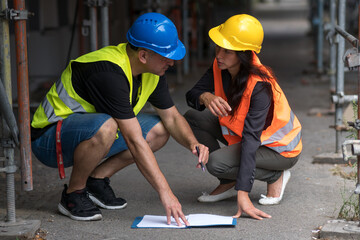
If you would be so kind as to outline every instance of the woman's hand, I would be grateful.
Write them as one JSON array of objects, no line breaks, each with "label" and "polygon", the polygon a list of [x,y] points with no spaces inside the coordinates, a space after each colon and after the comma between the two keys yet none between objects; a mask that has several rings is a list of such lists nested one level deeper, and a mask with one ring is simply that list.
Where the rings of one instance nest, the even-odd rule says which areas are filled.
[{"label": "woman's hand", "polygon": [[201,94],[199,98],[201,104],[204,104],[206,108],[208,108],[212,113],[214,115],[218,117],[221,116],[221,117],[228,116],[228,112],[232,111],[231,110],[231,108],[227,102],[222,98],[211,93],[207,92],[206,92],[202,94]]},{"label": "woman's hand", "polygon": [[248,192],[242,191],[238,191],[237,202],[238,208],[238,212],[232,217],[235,218],[239,218],[243,212],[244,213],[248,214],[251,217],[256,219],[261,220],[264,218],[271,218],[271,216],[260,210],[254,207],[248,195]]}]

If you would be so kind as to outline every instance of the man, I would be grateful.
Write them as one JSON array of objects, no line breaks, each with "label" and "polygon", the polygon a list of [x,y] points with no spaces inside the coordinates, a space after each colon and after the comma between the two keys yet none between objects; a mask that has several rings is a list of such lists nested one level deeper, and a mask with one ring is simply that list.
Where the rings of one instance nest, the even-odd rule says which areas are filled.
[{"label": "man", "polygon": [[[60,177],[64,177],[62,171],[63,167],[73,166],[69,182],[69,186],[65,185],[58,208],[61,213],[75,220],[98,220],[103,217],[97,206],[108,209],[120,209],[125,207],[127,203],[124,199],[116,197],[110,185],[109,178],[118,171],[135,162],[140,171],[158,193],[166,212],[168,224],[172,215],[180,226],[180,218],[187,224],[179,202],[172,192],[164,176],[160,170],[153,153],[165,145],[170,135],[178,142],[196,154],[196,147],[200,148],[199,163],[207,164],[208,158],[208,148],[198,143],[186,121],[175,107],[169,93],[164,75],[166,70],[185,55],[185,48],[179,39],[175,25],[166,17],[158,13],[147,13],[138,18],[127,33],[128,43],[111,46],[86,54],[71,62],[62,74],[61,78],[54,84],[37,110],[32,121],[32,149],[37,158],[47,166],[59,168]],[[138,114],[147,101],[153,105],[158,115]]]}]

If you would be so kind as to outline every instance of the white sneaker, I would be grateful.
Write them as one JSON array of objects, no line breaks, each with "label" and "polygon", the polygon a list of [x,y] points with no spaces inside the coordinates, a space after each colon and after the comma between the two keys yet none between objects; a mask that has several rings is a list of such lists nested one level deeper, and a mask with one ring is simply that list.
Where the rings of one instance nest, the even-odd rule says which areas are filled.
[{"label": "white sneaker", "polygon": [[259,204],[264,205],[272,205],[279,204],[281,201],[283,197],[284,191],[289,180],[291,176],[291,174],[289,170],[285,170],[283,174],[283,179],[281,192],[280,197],[268,197],[265,195],[261,194],[261,198],[259,200]]},{"label": "white sneaker", "polygon": [[204,194],[197,199],[200,202],[217,202],[226,199],[236,196],[237,196],[237,191],[234,189],[232,188],[220,194],[214,195],[210,195],[207,193],[202,193]]}]

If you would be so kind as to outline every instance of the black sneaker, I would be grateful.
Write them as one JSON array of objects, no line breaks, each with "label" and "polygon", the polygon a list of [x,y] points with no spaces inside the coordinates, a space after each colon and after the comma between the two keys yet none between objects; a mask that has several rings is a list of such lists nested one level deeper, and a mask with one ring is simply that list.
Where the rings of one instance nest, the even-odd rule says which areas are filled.
[{"label": "black sneaker", "polygon": [[87,221],[92,220],[99,220],[103,218],[101,212],[94,204],[89,198],[88,193],[86,189],[78,190],[74,192],[66,194],[67,186],[65,183],[64,188],[62,194],[61,201],[58,205],[58,210],[63,214],[75,220]]},{"label": "black sneaker", "polygon": [[108,177],[106,177],[103,179],[98,179],[90,177],[89,177],[87,181],[87,187],[89,194],[90,199],[98,206],[102,208],[109,209],[121,209],[125,207],[126,207],[127,203],[125,199],[120,198],[116,198],[116,197],[113,190],[110,186],[110,181]]}]

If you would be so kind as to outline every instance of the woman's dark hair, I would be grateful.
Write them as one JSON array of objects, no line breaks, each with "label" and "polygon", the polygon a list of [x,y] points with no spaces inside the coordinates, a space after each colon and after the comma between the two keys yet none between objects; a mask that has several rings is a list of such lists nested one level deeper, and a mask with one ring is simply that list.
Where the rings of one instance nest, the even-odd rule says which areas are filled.
[{"label": "woman's dark hair", "polygon": [[237,56],[240,60],[240,70],[232,81],[230,86],[228,102],[232,110],[230,115],[234,116],[234,114],[237,110],[240,104],[241,98],[243,94],[247,84],[248,79],[252,75],[258,76],[264,80],[270,83],[275,80],[272,71],[269,67],[263,65],[265,69],[260,68],[256,65],[253,64],[253,52],[248,50],[249,51],[236,51]]}]

